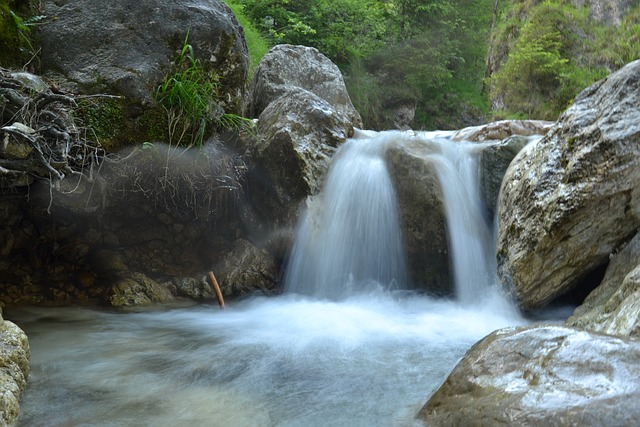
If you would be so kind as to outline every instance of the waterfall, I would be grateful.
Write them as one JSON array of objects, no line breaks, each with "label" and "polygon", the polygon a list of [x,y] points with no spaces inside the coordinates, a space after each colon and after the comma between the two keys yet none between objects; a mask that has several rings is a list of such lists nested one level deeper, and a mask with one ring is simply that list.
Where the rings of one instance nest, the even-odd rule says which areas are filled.
[{"label": "waterfall", "polygon": [[384,159],[384,153],[388,145],[407,139],[434,147],[430,156],[442,187],[449,238],[449,250],[457,300],[464,305],[472,305],[489,296],[495,282],[495,266],[492,224],[487,222],[479,188],[479,153],[483,145],[450,140],[451,132],[380,132],[358,131],[356,137],[347,141],[338,151],[328,172],[325,184],[320,194],[309,200],[307,208],[300,221],[284,279],[285,291],[323,298],[340,299],[375,286],[384,288],[408,286],[401,232],[399,227],[395,193]]},{"label": "waterfall", "polygon": [[457,299],[464,305],[476,303],[488,295],[492,285],[495,281],[495,270],[494,243],[492,227],[485,219],[485,210],[480,193],[480,180],[479,157],[481,145],[473,143],[454,141],[442,138],[433,138],[424,142],[437,145],[439,154],[434,155],[435,164],[443,193],[448,232],[453,274]]},{"label": "waterfall", "polygon": [[359,131],[355,138],[349,140],[340,147],[329,170],[323,189],[317,197],[311,200],[299,224],[294,245],[284,279],[284,290],[321,298],[338,299],[375,287],[389,288],[406,283],[405,261],[397,210],[395,191],[391,182],[383,156],[386,146],[393,138],[392,134],[386,133],[374,134]]}]

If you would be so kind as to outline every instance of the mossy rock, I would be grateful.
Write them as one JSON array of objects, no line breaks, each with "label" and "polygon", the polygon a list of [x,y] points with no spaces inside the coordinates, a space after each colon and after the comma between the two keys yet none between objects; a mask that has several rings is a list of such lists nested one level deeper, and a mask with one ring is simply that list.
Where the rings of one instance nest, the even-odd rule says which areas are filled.
[{"label": "mossy rock", "polygon": [[96,140],[106,152],[114,153],[128,146],[141,144],[147,141],[168,141],[167,112],[160,106],[156,105],[148,106],[143,109],[139,104],[128,102],[125,98],[116,96],[97,96],[80,99],[78,106],[74,113],[79,125],[83,127],[88,131],[87,138]]}]

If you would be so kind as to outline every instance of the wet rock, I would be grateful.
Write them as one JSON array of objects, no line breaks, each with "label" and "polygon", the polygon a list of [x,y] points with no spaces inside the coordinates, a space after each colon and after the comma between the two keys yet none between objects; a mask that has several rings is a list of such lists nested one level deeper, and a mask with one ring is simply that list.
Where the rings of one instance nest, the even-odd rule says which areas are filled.
[{"label": "wet rock", "polygon": [[640,225],[640,95],[640,61],[635,61],[582,92],[545,137],[526,146],[511,163],[503,182],[499,205],[498,263],[500,280],[524,310],[543,306],[554,298],[573,289],[590,273],[606,263],[614,250],[633,236]]},{"label": "wet rock", "polygon": [[248,151],[248,156],[254,168],[249,179],[249,196],[256,215],[261,218],[262,226],[270,231],[290,228],[295,222],[301,203],[310,195],[317,193],[320,189],[332,156],[338,146],[353,134],[353,126],[346,116],[338,112],[326,101],[309,91],[301,89],[289,92],[268,105],[259,117],[258,139]]},{"label": "wet rock", "polygon": [[211,300],[214,296],[211,286],[203,279],[199,279],[186,277],[181,277],[172,279],[172,286],[175,287],[177,296],[187,297],[196,300]]},{"label": "wet rock", "polygon": [[578,329],[556,326],[534,326],[521,328],[511,328],[495,332],[473,346],[443,384],[420,411],[419,417],[428,426],[462,425],[469,426],[566,426],[587,425],[634,426],[640,418],[640,408],[636,403],[640,398],[640,372],[637,367],[640,356],[640,342],[586,332]]},{"label": "wet rock", "polygon": [[0,424],[7,426],[15,425],[18,416],[20,412],[20,399],[25,389],[27,379],[30,369],[29,363],[30,357],[30,350],[28,340],[26,336],[22,330],[12,322],[4,321],[0,315]]},{"label": "wet rock", "polygon": [[455,132],[452,140],[462,140],[480,142],[494,140],[502,140],[515,135],[521,136],[544,135],[550,130],[554,122],[538,120],[502,120],[483,125],[465,128]]},{"label": "wet rock", "polygon": [[431,156],[437,152],[435,146],[411,139],[400,138],[388,147],[386,159],[392,181],[396,190],[401,226],[406,250],[407,262],[411,282],[433,294],[451,294],[453,290],[453,280],[450,271],[446,218],[441,185]]},{"label": "wet rock", "polygon": [[250,117],[259,117],[268,105],[289,92],[295,92],[301,89],[308,90],[328,103],[336,111],[346,116],[354,127],[362,127],[362,121],[360,116],[353,106],[348,93],[341,73],[338,67],[316,49],[311,47],[288,45],[276,45],[262,59],[253,77],[246,114]]},{"label": "wet rock", "polygon": [[487,218],[492,221],[495,216],[497,208],[499,194],[503,179],[510,163],[521,150],[530,142],[540,136],[525,136],[515,135],[506,138],[500,142],[492,143],[483,148],[480,156],[480,186],[482,198],[487,211]]},{"label": "wet rock", "polygon": [[108,302],[111,306],[118,307],[129,306],[127,307],[150,305],[156,303],[165,303],[170,301],[174,298],[167,287],[158,283],[141,273],[132,273],[131,275],[115,282],[109,291]]},{"label": "wet rock", "polygon": [[582,305],[578,307],[565,323],[570,326],[576,326],[602,333],[640,338],[640,234],[636,234],[632,240],[612,256],[601,284],[589,294]]},{"label": "wet rock", "polygon": [[276,289],[279,276],[279,267],[273,255],[266,251],[255,246],[248,241],[240,238],[233,248],[215,268],[215,274],[224,295],[238,296],[260,291],[267,293],[273,293]]}]

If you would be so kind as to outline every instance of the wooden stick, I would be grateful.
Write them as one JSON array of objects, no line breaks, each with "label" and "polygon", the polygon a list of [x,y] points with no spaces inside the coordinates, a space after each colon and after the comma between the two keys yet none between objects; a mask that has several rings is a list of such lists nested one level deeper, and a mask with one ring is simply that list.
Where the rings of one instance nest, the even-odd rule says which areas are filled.
[{"label": "wooden stick", "polygon": [[217,281],[212,271],[211,271],[209,272],[208,273],[208,277],[212,287],[216,295],[219,304],[221,309],[224,309],[225,307],[224,299],[221,290]]}]

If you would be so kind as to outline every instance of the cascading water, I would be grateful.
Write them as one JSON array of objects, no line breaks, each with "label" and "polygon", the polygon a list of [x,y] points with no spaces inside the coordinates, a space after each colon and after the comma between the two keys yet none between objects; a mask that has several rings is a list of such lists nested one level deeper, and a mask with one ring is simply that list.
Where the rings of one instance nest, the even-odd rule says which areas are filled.
[{"label": "cascading water", "polygon": [[[31,349],[31,371],[18,426],[50,425],[139,426],[211,425],[300,427],[343,426],[403,427],[420,425],[414,416],[472,344],[498,327],[526,323],[513,312],[490,303],[474,304],[470,301],[490,287],[492,249],[486,248],[487,233],[478,223],[477,192],[463,182],[471,183],[474,167],[464,153],[471,148],[444,140],[432,140],[436,134],[364,133],[346,143],[337,154],[323,191],[312,203],[302,222],[286,276],[288,294],[277,297],[258,297],[228,302],[226,311],[217,310],[217,304],[169,308],[145,313],[119,313],[71,308],[4,309],[4,317],[15,321],[28,333]],[[459,301],[431,298],[409,292],[390,292],[386,290],[407,285],[394,195],[383,159],[386,147],[401,137],[439,146],[435,159],[444,188],[451,239]]]},{"label": "cascading water", "polygon": [[361,132],[359,138],[354,138],[345,143],[336,154],[321,194],[311,202],[298,227],[297,235],[285,276],[284,287],[286,291],[323,298],[337,299],[352,295],[373,286],[393,287],[406,282],[405,262],[397,211],[395,191],[391,182],[383,156],[385,149],[392,139],[393,133],[372,138]]},{"label": "cascading water", "polygon": [[457,299],[464,305],[475,304],[490,295],[495,279],[494,241],[491,226],[486,220],[479,185],[480,179],[478,159],[480,145],[464,142],[460,142],[439,138],[425,140],[425,143],[436,145],[439,153],[434,155],[436,167],[443,192],[454,280]]},{"label": "cascading water", "polygon": [[434,147],[432,159],[438,173],[443,193],[456,293],[459,302],[466,305],[478,303],[488,296],[495,281],[495,266],[491,226],[487,223],[480,195],[478,157],[480,145],[451,141],[449,132],[383,132],[379,133],[358,131],[355,138],[348,141],[336,154],[321,194],[311,202],[300,223],[284,282],[286,291],[324,298],[342,298],[378,285],[388,289],[392,285],[405,288],[407,278],[394,189],[385,164],[384,153],[389,145],[406,138]]}]

